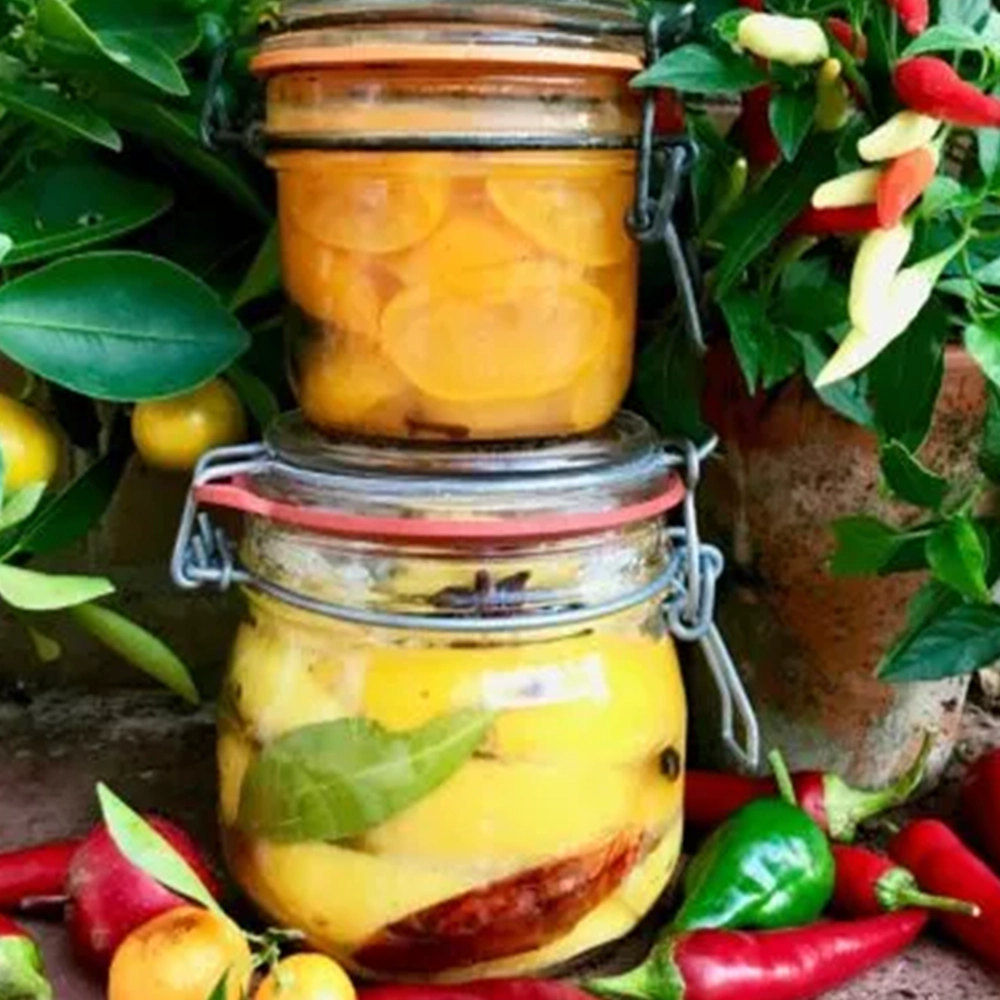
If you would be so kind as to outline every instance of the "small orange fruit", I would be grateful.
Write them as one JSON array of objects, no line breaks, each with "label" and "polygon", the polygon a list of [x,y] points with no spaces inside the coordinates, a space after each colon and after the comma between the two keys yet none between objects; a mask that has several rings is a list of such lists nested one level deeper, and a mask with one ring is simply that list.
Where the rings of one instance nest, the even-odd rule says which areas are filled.
[{"label": "small orange fruit", "polygon": [[167,912],[138,928],[127,937],[115,953],[109,973],[108,1000],[206,1000],[226,974],[227,979],[226,1000],[240,1000],[246,993],[252,970],[252,956],[245,937],[236,925],[223,916],[201,908],[184,906]]},{"label": "small orange fruit", "polygon": [[346,972],[333,960],[325,956],[313,953],[305,953],[292,956],[281,961],[262,982],[255,995],[255,1000],[355,1000],[355,990]]}]

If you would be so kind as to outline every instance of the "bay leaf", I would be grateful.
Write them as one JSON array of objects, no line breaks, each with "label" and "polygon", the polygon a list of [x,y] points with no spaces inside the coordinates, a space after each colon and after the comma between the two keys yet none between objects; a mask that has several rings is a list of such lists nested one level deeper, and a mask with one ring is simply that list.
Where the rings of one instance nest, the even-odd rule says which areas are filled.
[{"label": "bay leaf", "polygon": [[334,841],[363,834],[415,803],[451,777],[478,750],[493,723],[493,713],[466,710],[437,718],[419,729],[406,732],[391,732],[373,720],[355,717],[310,725],[288,732],[267,745],[249,768],[242,787],[238,824],[246,833],[279,842]]}]

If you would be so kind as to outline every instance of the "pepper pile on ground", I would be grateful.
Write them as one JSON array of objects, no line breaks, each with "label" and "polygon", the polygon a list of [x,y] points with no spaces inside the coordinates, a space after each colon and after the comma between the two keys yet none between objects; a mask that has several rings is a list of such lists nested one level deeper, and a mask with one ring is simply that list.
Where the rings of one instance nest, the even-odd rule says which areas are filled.
[{"label": "pepper pile on ground", "polygon": [[[886,789],[853,790],[836,776],[809,772],[789,776],[778,754],[772,755],[774,780],[690,772],[686,802],[695,834],[707,834],[685,871],[679,908],[643,963],[622,975],[572,983],[539,979],[491,980],[444,986],[386,985],[362,991],[361,1000],[587,1000],[592,997],[649,1000],[806,1000],[845,982],[906,949],[932,920],[945,935],[992,967],[1000,970],[1000,877],[942,821],[923,819],[909,824],[890,839],[887,856],[851,844],[860,824],[906,801],[921,782],[931,742],[928,738],[910,769]],[[296,931],[245,932],[219,907],[217,885],[196,845],[180,828],[158,817],[142,818],[101,786],[104,821],[80,842],[66,841],[0,855],[0,909],[30,913],[63,903],[79,959],[108,981],[108,1000],[333,1000],[355,1000],[354,987],[346,972],[330,958],[305,951],[298,952]],[[963,786],[960,820],[963,833],[1000,869],[1000,825],[996,821],[996,802],[1000,801],[1000,749],[974,763]],[[22,928],[0,917],[0,1000],[50,1000],[38,950]]]}]

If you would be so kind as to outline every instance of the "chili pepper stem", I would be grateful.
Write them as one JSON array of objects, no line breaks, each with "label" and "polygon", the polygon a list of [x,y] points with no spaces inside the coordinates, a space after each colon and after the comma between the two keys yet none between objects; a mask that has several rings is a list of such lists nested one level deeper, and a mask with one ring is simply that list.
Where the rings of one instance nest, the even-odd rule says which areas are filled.
[{"label": "chili pepper stem", "polygon": [[853,788],[835,775],[827,775],[824,780],[830,836],[835,840],[849,842],[853,840],[859,825],[866,820],[907,801],[923,780],[927,762],[934,745],[934,734],[928,731],[924,736],[920,751],[912,764],[898,780],[882,789],[864,790]]},{"label": "chili pepper stem", "polygon": [[977,917],[981,915],[980,908],[973,903],[951,897],[939,896],[923,892],[913,874],[905,868],[895,867],[886,872],[875,885],[875,894],[880,905],[888,912],[910,908],[954,913],[970,917]]},{"label": "chili pepper stem", "polygon": [[771,767],[781,796],[789,805],[797,806],[797,799],[792,779],[786,763],[780,751],[775,749],[768,755],[768,760]]},{"label": "chili pepper stem", "polygon": [[657,943],[645,961],[635,968],[619,975],[586,980],[580,984],[587,991],[603,997],[612,998],[628,997],[637,1000],[683,1000],[685,989],[673,957],[673,942],[668,938]]}]

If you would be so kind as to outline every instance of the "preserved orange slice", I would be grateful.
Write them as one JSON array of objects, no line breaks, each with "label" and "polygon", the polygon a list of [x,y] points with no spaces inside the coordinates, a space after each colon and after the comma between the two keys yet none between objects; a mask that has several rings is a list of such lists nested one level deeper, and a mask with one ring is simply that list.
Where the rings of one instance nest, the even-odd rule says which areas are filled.
[{"label": "preserved orange slice", "polygon": [[475,283],[481,270],[528,260],[537,254],[535,246],[513,229],[496,213],[471,209],[451,217],[423,243],[387,264],[393,273],[406,284],[426,284],[446,275],[451,283],[461,282],[465,276]]},{"label": "preserved orange slice", "polygon": [[383,154],[373,154],[365,158],[354,155],[305,153],[302,161],[290,156],[282,159],[279,180],[281,211],[288,214],[295,223],[320,242],[339,249],[374,254],[385,254],[397,252],[425,240],[443,219],[448,199],[448,180],[436,164],[427,164],[414,157],[391,158]]},{"label": "preserved orange slice", "polygon": [[605,348],[613,323],[612,303],[604,293],[567,271],[544,261],[478,270],[474,281],[467,274],[453,283],[444,277],[432,285],[411,288],[397,295],[383,311],[380,341],[383,349],[409,380],[428,396],[451,400],[481,401],[538,397],[565,387]]},{"label": "preserved orange slice", "polygon": [[450,401],[422,395],[416,409],[414,425],[419,432],[420,426],[452,428],[471,439],[490,440],[545,436],[562,433],[572,433],[574,429],[570,413],[570,406],[565,393],[556,393],[529,399],[509,399],[485,401]]},{"label": "preserved orange slice", "polygon": [[357,427],[371,420],[374,410],[405,395],[409,386],[390,362],[375,350],[359,347],[356,341],[348,341],[334,348],[320,345],[305,349],[299,362],[298,396],[306,417],[315,424],[332,428]]},{"label": "preserved orange slice", "polygon": [[511,169],[487,179],[489,197],[505,218],[541,247],[567,260],[589,267],[601,267],[623,262],[638,253],[626,229],[625,218],[633,196],[633,179],[629,174],[608,172],[580,176],[545,176],[535,172],[523,177]]},{"label": "preserved orange slice", "polygon": [[332,324],[341,330],[373,337],[377,336],[382,300],[379,276],[371,259],[337,250],[319,241],[284,217],[281,226],[281,246],[283,279],[287,295],[308,315]]}]

